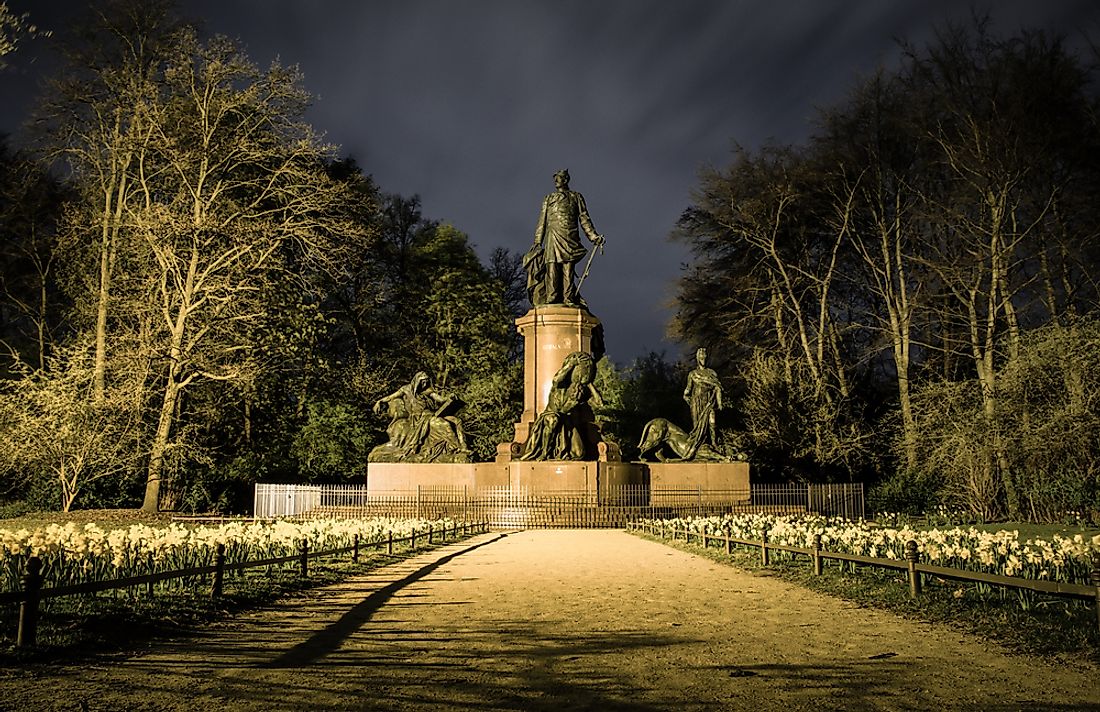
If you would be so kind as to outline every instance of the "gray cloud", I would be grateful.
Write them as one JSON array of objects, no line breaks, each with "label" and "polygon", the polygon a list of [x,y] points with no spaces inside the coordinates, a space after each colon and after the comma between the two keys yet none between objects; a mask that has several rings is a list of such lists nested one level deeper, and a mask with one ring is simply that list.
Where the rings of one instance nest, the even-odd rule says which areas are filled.
[{"label": "gray cloud", "polygon": [[[609,355],[623,363],[651,348],[678,355],[679,347],[663,341],[668,301],[687,252],[665,239],[688,202],[700,166],[726,164],[734,141],[753,148],[769,140],[798,143],[810,133],[816,108],[837,101],[858,76],[898,61],[897,36],[922,44],[945,18],[967,18],[970,6],[950,0],[780,0],[756,2],[638,0],[537,2],[533,0],[384,0],[305,3],[288,0],[183,0],[183,12],[204,20],[208,29],[241,39],[261,66],[275,58],[300,65],[317,100],[309,115],[316,128],[358,160],[386,191],[421,195],[426,214],[464,230],[485,256],[497,245],[523,252],[531,240],[541,197],[552,189],[551,172],[570,167],[574,188],[586,194],[596,226],[608,236],[607,255],[598,258],[584,295],[606,325]],[[1099,30],[1095,0],[1005,0],[994,7],[999,27],[1045,26],[1073,34],[1080,27]],[[26,0],[11,3],[43,25],[72,15],[71,3],[57,0],[47,7]],[[25,71],[0,74],[0,90],[20,97],[28,93]],[[12,101],[0,127],[13,129],[20,102]]]}]

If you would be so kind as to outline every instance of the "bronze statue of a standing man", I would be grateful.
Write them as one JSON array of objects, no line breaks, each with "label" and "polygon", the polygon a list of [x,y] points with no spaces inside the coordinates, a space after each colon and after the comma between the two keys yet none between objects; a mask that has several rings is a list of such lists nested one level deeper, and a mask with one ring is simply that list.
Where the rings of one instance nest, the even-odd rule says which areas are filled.
[{"label": "bronze statue of a standing man", "polygon": [[604,237],[595,231],[582,194],[569,189],[569,174],[565,169],[553,174],[557,190],[544,199],[535,232],[535,242],[523,260],[528,274],[527,287],[532,305],[557,304],[583,306],[575,281],[574,266],[588,253],[580,239],[578,224],[595,246],[602,249]]}]

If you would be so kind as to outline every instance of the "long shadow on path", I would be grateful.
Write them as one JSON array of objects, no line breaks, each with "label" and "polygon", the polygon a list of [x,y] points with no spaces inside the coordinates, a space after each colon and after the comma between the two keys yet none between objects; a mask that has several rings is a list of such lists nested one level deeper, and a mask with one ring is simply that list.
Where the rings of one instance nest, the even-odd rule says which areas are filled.
[{"label": "long shadow on path", "polygon": [[264,668],[297,668],[314,663],[339,648],[344,641],[366,624],[377,611],[402,589],[416,582],[458,557],[503,539],[509,535],[502,533],[488,540],[464,548],[442,557],[379,589],[351,608],[332,624],[315,633],[306,640],[283,653],[273,660],[258,666]]}]

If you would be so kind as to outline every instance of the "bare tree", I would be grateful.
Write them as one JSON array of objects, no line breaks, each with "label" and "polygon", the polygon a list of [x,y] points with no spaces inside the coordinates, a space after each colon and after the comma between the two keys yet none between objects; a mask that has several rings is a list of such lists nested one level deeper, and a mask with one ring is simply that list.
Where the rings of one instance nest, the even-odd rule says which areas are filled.
[{"label": "bare tree", "polygon": [[144,509],[158,508],[166,457],[181,396],[192,383],[203,380],[232,381],[243,376],[249,344],[247,325],[264,314],[264,288],[273,282],[323,268],[327,260],[339,261],[339,239],[363,228],[343,219],[342,205],[350,199],[346,185],[330,178],[323,168],[327,150],[300,119],[308,98],[294,69],[273,66],[264,73],[254,68],[230,40],[216,38],[204,46],[191,34],[182,37],[165,70],[165,98],[147,115],[153,159],[137,163],[133,188],[141,198],[128,205],[125,216],[150,256],[147,277],[155,287],[159,320],[154,336],[163,365],[159,414],[150,450]]},{"label": "bare tree", "polygon": [[20,362],[17,367],[22,377],[2,382],[0,388],[0,469],[24,479],[33,479],[45,475],[58,493],[62,511],[69,511],[79,495],[95,481],[115,479],[128,471],[133,450],[131,440],[138,431],[138,423],[132,405],[118,399],[93,402],[88,393],[92,385],[92,370],[85,348],[77,347],[63,350],[50,358],[49,369],[33,369]]},{"label": "bare tree", "polygon": [[84,197],[70,207],[61,231],[61,247],[71,262],[83,262],[92,290],[86,290],[82,278],[71,291],[79,304],[88,303],[94,334],[94,400],[103,400],[107,387],[108,333],[112,310],[112,286],[127,247],[125,213],[135,196],[135,175],[150,169],[149,152],[154,129],[149,113],[159,100],[162,63],[181,26],[165,0],[115,0],[92,12],[87,21],[74,30],[75,38],[63,45],[68,67],[51,85],[37,113],[47,160],[63,162]]}]

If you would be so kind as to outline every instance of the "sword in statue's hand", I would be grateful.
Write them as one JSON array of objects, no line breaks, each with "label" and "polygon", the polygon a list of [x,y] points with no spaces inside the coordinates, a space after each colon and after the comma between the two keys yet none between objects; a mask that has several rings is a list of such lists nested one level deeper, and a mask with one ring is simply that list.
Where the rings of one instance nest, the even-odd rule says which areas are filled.
[{"label": "sword in statue's hand", "polygon": [[604,238],[602,235],[598,235],[593,239],[594,247],[589,253],[583,273],[577,283],[576,288],[579,292],[580,288],[589,274],[591,265],[597,250],[602,254],[604,250]]}]

